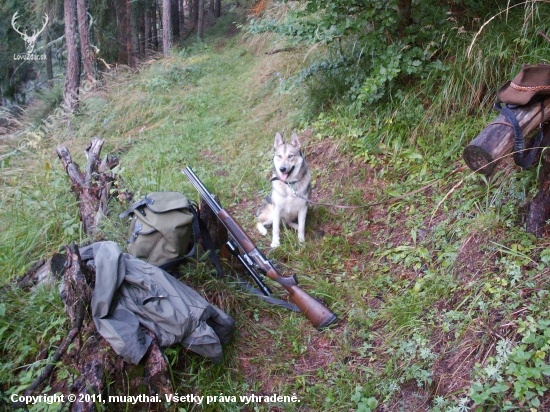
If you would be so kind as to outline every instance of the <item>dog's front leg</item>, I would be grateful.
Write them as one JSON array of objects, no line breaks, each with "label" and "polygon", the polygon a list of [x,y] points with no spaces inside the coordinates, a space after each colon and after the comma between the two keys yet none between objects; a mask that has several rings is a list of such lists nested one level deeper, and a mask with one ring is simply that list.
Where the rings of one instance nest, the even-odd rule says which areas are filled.
[{"label": "dog's front leg", "polygon": [[273,217],[272,230],[273,230],[271,247],[275,248],[279,246],[280,244],[280,227],[281,215],[279,207],[275,206],[273,213]]},{"label": "dog's front leg", "polygon": [[307,212],[307,206],[299,210],[298,215],[298,238],[300,242],[304,242],[305,240],[305,224]]}]

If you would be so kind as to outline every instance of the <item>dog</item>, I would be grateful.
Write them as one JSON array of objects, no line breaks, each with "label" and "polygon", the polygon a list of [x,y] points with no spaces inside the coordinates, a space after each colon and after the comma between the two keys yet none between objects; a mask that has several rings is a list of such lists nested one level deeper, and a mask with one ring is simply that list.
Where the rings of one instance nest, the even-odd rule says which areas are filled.
[{"label": "dog", "polygon": [[280,245],[280,224],[281,220],[298,232],[298,238],[300,242],[305,242],[305,224],[308,207],[308,200],[311,194],[311,175],[304,157],[300,149],[301,145],[297,135],[293,133],[290,143],[285,143],[280,133],[276,133],[274,143],[272,190],[270,195],[265,198],[257,214],[258,218],[257,229],[263,236],[267,235],[266,226],[272,225],[273,230],[271,247],[275,248]]}]

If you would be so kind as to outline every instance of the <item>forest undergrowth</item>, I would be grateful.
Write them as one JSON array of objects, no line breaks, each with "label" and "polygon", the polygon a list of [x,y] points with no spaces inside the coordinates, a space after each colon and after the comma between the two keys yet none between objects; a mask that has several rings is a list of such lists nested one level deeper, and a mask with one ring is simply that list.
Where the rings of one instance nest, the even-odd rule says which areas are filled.
[{"label": "forest undergrowth", "polygon": [[[0,259],[2,263],[0,317],[0,402],[10,411],[10,395],[24,393],[66,334],[68,327],[56,283],[28,291],[16,288],[15,281],[39,259],[47,258],[74,240],[81,245],[103,238],[124,244],[127,228],[117,215],[128,206],[114,198],[95,239],[83,235],[76,205],[67,177],[54,151],[56,143],[65,143],[78,162],[83,162],[82,147],[96,135],[106,140],[104,152],[120,154],[119,181],[138,198],[149,191],[182,191],[197,201],[197,194],[180,171],[189,164],[259,246],[286,274],[296,273],[302,288],[321,300],[340,316],[336,325],[318,333],[302,315],[269,305],[243,292],[232,279],[212,279],[208,262],[192,262],[182,268],[183,280],[236,319],[238,330],[232,342],[225,347],[224,361],[218,366],[177,346],[165,350],[175,393],[228,397],[229,401],[206,404],[162,404],[167,410],[439,411],[550,410],[549,380],[550,320],[549,306],[550,242],[525,233],[522,211],[536,189],[536,169],[521,172],[506,158],[491,179],[462,169],[462,148],[496,116],[489,106],[449,104],[449,96],[457,96],[458,78],[448,74],[438,87],[424,80],[422,93],[412,88],[369,110],[354,108],[335,102],[321,111],[311,109],[312,92],[319,93],[318,85],[292,83],[315,52],[299,45],[286,52],[268,53],[281,45],[237,30],[245,22],[241,11],[235,8],[211,27],[204,41],[177,45],[170,58],[144,62],[138,71],[120,69],[104,73],[101,87],[87,95],[69,122],[59,122],[48,136],[1,160]],[[280,248],[270,249],[270,241],[255,230],[255,211],[268,191],[274,133],[298,133],[313,177],[313,200],[357,207],[398,197],[426,186],[424,190],[391,202],[351,210],[312,205],[308,214],[305,244],[300,244],[294,231],[284,230]],[[296,396],[297,402],[243,404],[239,395]],[[76,380],[75,374],[60,362],[51,380]],[[19,147],[18,142],[2,139],[2,156]],[[66,405],[32,405],[29,410],[65,410]],[[477,68],[469,66],[461,80],[466,83]],[[511,74],[505,71],[492,80],[494,86]],[[120,410],[121,405],[105,405],[106,410]],[[51,381],[41,394],[51,390]]]}]

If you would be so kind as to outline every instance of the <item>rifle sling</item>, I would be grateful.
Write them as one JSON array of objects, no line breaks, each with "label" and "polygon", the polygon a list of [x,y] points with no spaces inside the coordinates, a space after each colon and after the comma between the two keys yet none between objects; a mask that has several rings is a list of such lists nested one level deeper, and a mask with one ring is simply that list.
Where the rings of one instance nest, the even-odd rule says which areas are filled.
[{"label": "rifle sling", "polygon": [[250,292],[256,296],[262,299],[271,304],[284,307],[291,310],[295,312],[302,312],[297,306],[293,304],[271,296],[267,296],[263,294],[260,290],[252,286],[247,282],[243,280],[237,275],[237,282],[243,290]]},{"label": "rifle sling", "polygon": [[[521,127],[513,111],[511,110],[515,105],[504,104],[502,107],[502,102],[498,101],[494,104],[494,108],[500,112],[508,120],[514,132],[514,150],[513,157],[516,164],[526,170],[530,168],[539,150],[537,149],[540,145],[543,137],[542,126],[539,127],[539,131],[532,146],[533,149],[526,157],[524,151],[524,138]],[[541,126],[544,119],[544,100],[541,100]]]}]

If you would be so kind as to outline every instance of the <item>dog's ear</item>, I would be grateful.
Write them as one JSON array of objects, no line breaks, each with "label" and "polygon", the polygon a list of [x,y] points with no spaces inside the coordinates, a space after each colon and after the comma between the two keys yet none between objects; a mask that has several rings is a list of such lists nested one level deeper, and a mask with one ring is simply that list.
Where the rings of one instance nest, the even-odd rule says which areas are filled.
[{"label": "dog's ear", "polygon": [[291,139],[290,144],[294,146],[298,149],[300,149],[301,145],[297,135],[296,133],[293,133]]},{"label": "dog's ear", "polygon": [[277,132],[275,136],[274,147],[275,149],[279,146],[283,144],[284,144],[282,135],[281,134]]}]

